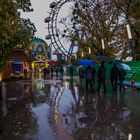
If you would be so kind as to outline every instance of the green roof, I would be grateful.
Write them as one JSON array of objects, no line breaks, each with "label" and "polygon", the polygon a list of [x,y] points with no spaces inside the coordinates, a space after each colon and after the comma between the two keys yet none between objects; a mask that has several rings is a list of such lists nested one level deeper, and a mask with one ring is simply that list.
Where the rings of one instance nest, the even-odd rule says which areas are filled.
[{"label": "green roof", "polygon": [[48,46],[46,42],[42,39],[41,38],[33,37],[32,42],[35,43],[44,43]]}]

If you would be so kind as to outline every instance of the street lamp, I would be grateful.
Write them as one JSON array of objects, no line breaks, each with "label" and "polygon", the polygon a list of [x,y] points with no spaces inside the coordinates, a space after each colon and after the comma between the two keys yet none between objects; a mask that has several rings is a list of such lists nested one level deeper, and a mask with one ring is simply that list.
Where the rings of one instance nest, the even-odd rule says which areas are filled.
[{"label": "street lamp", "polygon": [[91,54],[91,48],[90,47],[88,48],[89,54]]},{"label": "street lamp", "polygon": [[135,40],[132,39],[132,33],[131,35],[130,25],[128,24],[126,25],[128,37],[130,45],[132,56],[132,60],[135,61],[134,46],[135,48]]},{"label": "street lamp", "polygon": [[77,54],[75,54],[75,59],[77,59]]},{"label": "street lamp", "polygon": [[82,58],[84,55],[83,51],[81,54]]},{"label": "street lamp", "polygon": [[105,51],[104,39],[101,39],[102,46],[103,54],[104,56],[105,54],[104,50]]},{"label": "street lamp", "polygon": [[66,55],[65,57],[65,61],[67,61],[68,60]]}]

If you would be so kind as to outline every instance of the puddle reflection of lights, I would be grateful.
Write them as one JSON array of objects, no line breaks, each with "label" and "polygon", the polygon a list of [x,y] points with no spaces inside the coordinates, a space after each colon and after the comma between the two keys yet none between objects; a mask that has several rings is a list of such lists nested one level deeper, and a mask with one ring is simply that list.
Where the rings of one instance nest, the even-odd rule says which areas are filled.
[{"label": "puddle reflection of lights", "polygon": [[2,74],[0,74],[0,83],[2,80]]},{"label": "puddle reflection of lights", "polygon": [[6,83],[2,82],[2,106],[3,116],[4,118],[7,114],[8,112],[7,105],[7,101],[6,103],[7,99],[6,96],[7,98],[7,92]]},{"label": "puddle reflection of lights", "polygon": [[63,83],[65,84],[65,88],[68,88],[68,82]]},{"label": "puddle reflection of lights", "polygon": [[60,91],[59,91],[55,101],[54,109],[55,115],[54,119],[55,117],[55,121],[57,119],[57,115],[59,111],[58,110],[58,106],[60,98],[63,92],[63,88],[60,88]]},{"label": "puddle reflection of lights", "polygon": [[43,82],[44,81],[39,80],[41,81],[37,81],[37,89],[43,89],[45,86]]},{"label": "puddle reflection of lights", "polygon": [[37,86],[38,89],[42,89],[46,86],[44,84],[40,83],[38,83]]},{"label": "puddle reflection of lights", "polygon": [[132,140],[132,134],[130,132],[128,135],[128,140]]},{"label": "puddle reflection of lights", "polygon": [[57,97],[56,98],[55,107],[57,107],[61,96],[62,94],[63,89],[61,88],[59,92],[58,93]]}]

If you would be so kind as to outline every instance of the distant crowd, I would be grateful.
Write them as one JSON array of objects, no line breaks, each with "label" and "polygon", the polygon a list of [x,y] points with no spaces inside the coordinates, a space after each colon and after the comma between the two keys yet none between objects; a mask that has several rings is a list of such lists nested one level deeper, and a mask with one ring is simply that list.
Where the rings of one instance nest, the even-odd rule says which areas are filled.
[{"label": "distant crowd", "polygon": [[[80,67],[78,72],[80,84],[84,83],[83,82],[84,79],[85,81],[85,85],[86,89],[90,88],[92,91],[95,81],[96,79],[97,81],[98,85],[97,90],[98,88],[98,92],[100,92],[102,86],[103,88],[104,93],[106,93],[106,74],[107,70],[104,64],[104,62],[102,62],[98,68],[97,72],[96,69],[94,67],[88,66],[84,69],[83,67]],[[125,91],[124,80],[125,80],[126,72],[124,69],[119,69],[116,64],[117,63],[114,63],[111,69],[110,76],[110,82],[113,90],[116,91],[117,91],[118,87],[118,83],[119,83],[120,91]],[[95,80],[95,76],[97,73],[97,79],[96,78]]]},{"label": "distant crowd", "polygon": [[[102,62],[99,66],[97,70],[93,67],[89,65],[90,66],[85,67],[81,66],[79,66],[78,71],[78,78],[79,76],[78,80],[77,78],[79,85],[83,85],[85,82],[85,86],[86,90],[90,90],[92,91],[95,87],[95,82],[97,82],[97,89],[99,93],[102,87],[103,88],[103,92],[106,93],[106,74],[107,70],[104,64],[104,62]],[[125,92],[124,79],[125,81],[126,71],[123,69],[119,69],[116,64],[115,62],[112,66],[110,73],[110,81],[112,88],[113,91],[117,92],[118,86],[119,84],[119,88],[120,92]],[[54,72],[56,73],[56,77],[58,77],[59,76],[62,80],[63,78],[64,72],[68,71],[63,67],[61,66],[59,67],[54,67],[44,68],[43,72],[44,74],[44,78],[45,80],[48,76],[52,76],[53,77]],[[69,66],[68,70],[69,70],[69,75],[72,80],[74,75],[74,70],[73,66]],[[95,78],[96,77],[98,78]]]}]

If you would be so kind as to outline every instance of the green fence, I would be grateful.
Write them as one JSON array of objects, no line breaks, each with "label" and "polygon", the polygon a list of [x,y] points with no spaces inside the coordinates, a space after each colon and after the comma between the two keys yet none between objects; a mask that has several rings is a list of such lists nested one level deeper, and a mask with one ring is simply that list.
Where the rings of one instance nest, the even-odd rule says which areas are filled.
[{"label": "green fence", "polygon": [[131,68],[131,70],[129,71],[127,71],[126,80],[128,81],[135,80],[136,82],[140,82],[140,61],[134,61],[132,62],[127,62],[127,63]]},{"label": "green fence", "polygon": [[[135,80],[135,82],[139,87],[140,85],[140,60],[138,61],[124,62],[124,63],[128,64],[131,68],[131,70],[127,71],[126,70],[127,74],[125,80],[125,82],[126,80],[128,84],[131,84],[131,81],[134,80]],[[107,70],[106,75],[106,79],[109,80],[110,80],[110,74],[111,68],[113,64],[110,64],[106,63],[105,66]],[[75,66],[77,65],[73,66],[74,70],[74,76],[77,76],[78,72],[77,74],[77,66]],[[97,63],[94,67],[95,67],[96,70],[96,72],[99,66]],[[67,74],[69,75],[69,68],[68,66]]]}]

